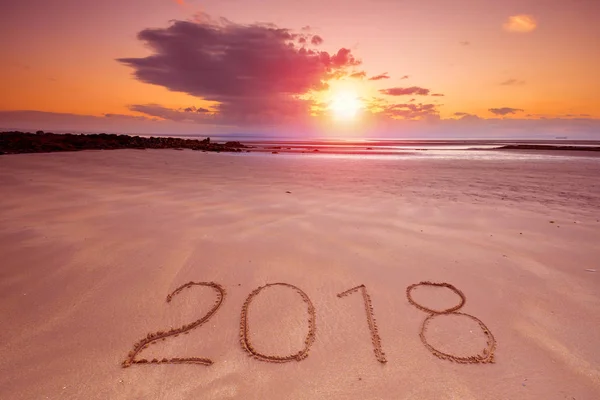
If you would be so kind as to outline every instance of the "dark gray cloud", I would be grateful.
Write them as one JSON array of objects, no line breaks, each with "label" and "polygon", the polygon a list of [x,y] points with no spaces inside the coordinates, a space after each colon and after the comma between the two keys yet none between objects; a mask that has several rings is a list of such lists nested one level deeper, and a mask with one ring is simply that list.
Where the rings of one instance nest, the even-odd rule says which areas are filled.
[{"label": "dark gray cloud", "polygon": [[405,88],[397,87],[385,89],[380,90],[380,93],[393,96],[410,95],[428,95],[431,90],[414,86]]},{"label": "dark gray cloud", "polygon": [[525,84],[525,81],[512,78],[499,83],[501,84],[499,85],[506,86],[521,86]]},{"label": "dark gray cloud", "polygon": [[[319,91],[327,88],[326,80],[342,75],[346,69],[360,64],[349,49],[343,48],[332,54],[305,47],[308,37],[313,45],[322,43],[323,39],[319,36],[309,36],[267,24],[241,25],[222,19],[216,23],[205,16],[195,21],[174,21],[168,28],[145,29],[138,34],[138,38],[151,50],[151,54],[141,58],[121,58],[117,60],[132,68],[138,80],[220,103],[217,112],[222,113],[229,112],[239,117],[246,110],[257,111],[273,115],[269,108],[282,102],[286,105],[277,109],[296,112],[299,106],[306,111],[307,103],[295,97],[312,90]],[[291,105],[296,100],[297,106]]]},{"label": "dark gray cloud", "polygon": [[198,108],[193,106],[182,109],[185,112],[189,112],[202,113],[206,113],[211,111],[205,108]]},{"label": "dark gray cloud", "polygon": [[460,117],[459,119],[463,121],[473,121],[481,119],[476,115],[464,112],[455,112],[453,115],[453,116]]},{"label": "dark gray cloud", "polygon": [[500,115],[503,116],[511,114],[515,114],[519,112],[524,112],[524,110],[522,109],[513,108],[507,107],[504,107],[500,108],[491,108],[487,110],[496,115]]},{"label": "dark gray cloud", "polygon": [[215,118],[209,114],[210,110],[203,108],[190,107],[179,109],[172,109],[156,104],[143,104],[141,105],[133,105],[129,106],[129,110],[149,115],[147,116],[157,117],[163,119],[179,122],[192,122],[196,123],[209,122]]}]

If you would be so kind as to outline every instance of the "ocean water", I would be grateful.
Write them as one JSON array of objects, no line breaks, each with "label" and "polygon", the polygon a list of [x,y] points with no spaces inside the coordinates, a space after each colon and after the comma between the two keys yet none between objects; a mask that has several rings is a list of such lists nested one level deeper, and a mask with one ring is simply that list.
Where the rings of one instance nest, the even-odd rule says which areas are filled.
[{"label": "ocean water", "polygon": [[[559,161],[589,159],[600,161],[600,152],[548,150],[499,150],[501,146],[525,144],[582,147],[600,147],[600,141],[553,139],[537,140],[489,139],[417,139],[402,138],[398,139],[324,138],[302,138],[233,134],[231,135],[211,136],[211,141],[218,142],[237,141],[253,147],[252,153],[239,153],[235,156],[276,156],[271,152],[277,152],[279,157],[300,157],[313,156],[335,158],[371,159],[389,158],[402,159],[451,159],[472,160]],[[187,139],[205,140],[205,136],[172,136]]]},{"label": "ocean water", "polygon": [[399,151],[396,153],[387,153],[383,154],[373,153],[370,154],[349,152],[345,153],[328,153],[324,152],[314,153],[306,153],[282,152],[275,155],[268,152],[234,153],[226,153],[233,156],[250,157],[289,157],[293,158],[304,157],[313,157],[339,159],[369,159],[374,160],[378,159],[419,160],[466,160],[515,161],[537,161],[560,162],[571,161],[575,162],[584,160],[596,162],[600,166],[600,153],[589,153],[554,151],[545,151],[541,152],[527,151],[461,150],[428,150],[426,151]]}]

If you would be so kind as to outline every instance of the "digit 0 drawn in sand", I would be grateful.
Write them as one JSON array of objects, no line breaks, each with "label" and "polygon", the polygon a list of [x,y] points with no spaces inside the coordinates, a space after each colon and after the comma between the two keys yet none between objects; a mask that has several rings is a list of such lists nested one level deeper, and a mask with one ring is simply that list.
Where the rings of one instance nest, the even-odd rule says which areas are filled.
[{"label": "digit 0 drawn in sand", "polygon": [[[255,358],[255,359],[268,362],[281,363],[292,361],[300,361],[308,356],[308,352],[315,339],[316,329],[316,313],[313,305],[307,294],[297,287],[293,285],[285,283],[272,283],[259,287],[250,293],[242,307],[240,325],[240,341],[242,348]],[[250,342],[249,337],[249,332],[248,317],[249,307],[253,299],[264,289],[273,286],[281,286],[288,287],[296,291],[307,305],[309,329],[305,340],[304,348],[294,354],[283,356],[269,355],[263,354],[256,350]]]},{"label": "digit 0 drawn in sand", "polygon": [[[426,281],[407,286],[406,293],[409,303],[421,310],[430,313],[423,322],[420,333],[420,338],[424,345],[428,349],[437,357],[460,363],[494,363],[494,354],[496,347],[496,340],[491,332],[481,320],[471,315],[459,312],[456,312],[465,305],[466,298],[462,292],[452,285],[447,283],[437,283]],[[486,338],[487,347],[481,353],[474,356],[462,357],[440,351],[429,344],[425,335],[428,325],[432,319],[442,315],[459,315],[464,316],[473,320],[480,326]],[[411,291],[419,286],[445,287],[455,292],[461,298],[461,302],[456,306],[440,311],[434,310],[421,305],[414,301],[411,295]]]},{"label": "digit 0 drawn in sand", "polygon": [[212,365],[213,361],[209,359],[197,357],[181,358],[163,358],[160,360],[155,358],[151,360],[143,359],[134,359],[137,355],[151,344],[155,344],[159,340],[163,340],[171,336],[176,337],[180,334],[187,334],[191,330],[200,326],[209,320],[217,311],[220,307],[224,299],[226,292],[222,286],[213,282],[188,282],[174,290],[166,299],[167,303],[171,302],[172,298],[186,288],[190,288],[195,285],[209,287],[215,290],[217,298],[213,307],[201,318],[191,323],[178,328],[173,328],[168,331],[159,331],[154,333],[150,333],[144,338],[135,343],[132,351],[130,351],[126,358],[122,363],[122,367],[126,368],[134,364],[142,364],[153,363],[158,364],[162,363],[179,364],[195,364]]},{"label": "digit 0 drawn in sand", "polygon": [[371,337],[374,348],[375,358],[381,363],[386,363],[385,353],[382,351],[381,339],[378,333],[378,330],[374,315],[371,299],[364,284],[352,288],[336,295],[340,298],[361,290],[365,307],[368,326],[371,333]]}]

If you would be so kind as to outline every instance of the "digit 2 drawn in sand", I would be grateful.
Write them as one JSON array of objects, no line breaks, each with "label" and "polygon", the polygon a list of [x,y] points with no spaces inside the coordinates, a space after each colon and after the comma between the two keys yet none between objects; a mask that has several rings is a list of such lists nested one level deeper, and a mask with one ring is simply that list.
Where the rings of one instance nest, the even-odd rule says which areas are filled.
[{"label": "digit 2 drawn in sand", "polygon": [[376,359],[381,363],[386,363],[385,353],[383,352],[381,344],[381,338],[379,337],[378,330],[374,315],[372,303],[370,297],[368,293],[365,285],[364,284],[352,288],[341,293],[337,295],[340,298],[361,290],[365,307],[366,314],[368,326],[371,333],[372,342],[374,347],[374,351]]},{"label": "digit 2 drawn in sand", "polygon": [[[316,314],[315,309],[307,294],[297,287],[293,285],[285,283],[272,283],[259,287],[250,293],[242,307],[240,326],[240,341],[242,348],[258,360],[276,363],[281,363],[295,360],[300,361],[307,357],[309,349],[315,340],[316,326]],[[296,291],[307,305],[309,329],[305,340],[305,344],[304,348],[294,354],[283,356],[266,355],[257,351],[249,341],[248,311],[251,302],[262,290],[272,286],[281,286],[288,287]]]},{"label": "digit 2 drawn in sand", "polygon": [[163,358],[159,360],[155,358],[151,360],[143,359],[134,359],[140,352],[151,344],[155,344],[159,340],[164,340],[168,337],[172,336],[176,337],[180,334],[187,334],[191,330],[200,326],[209,320],[217,311],[223,302],[226,292],[222,286],[213,282],[189,282],[174,290],[166,299],[167,303],[170,303],[172,298],[186,288],[190,288],[195,285],[209,287],[215,290],[217,294],[217,299],[213,307],[201,318],[191,323],[178,328],[173,328],[166,332],[160,331],[154,333],[150,333],[136,343],[121,365],[126,368],[133,364],[159,363],[182,364],[195,364],[212,365],[213,361],[209,359],[196,357],[182,358],[170,358],[172,359]]},{"label": "digit 2 drawn in sand", "polygon": [[[465,303],[466,299],[463,293],[451,284],[445,283],[436,283],[426,281],[408,286],[406,290],[406,294],[409,302],[417,308],[430,314],[424,320],[421,328],[420,335],[421,340],[425,346],[437,357],[460,363],[494,363],[494,352],[496,348],[496,342],[494,337],[490,331],[481,320],[471,315],[459,312],[457,312]],[[452,314],[465,316],[477,322],[481,328],[487,339],[487,348],[482,351],[482,354],[478,354],[474,356],[462,357],[442,352],[436,349],[427,342],[425,335],[428,323],[434,318],[441,315],[450,315]],[[453,307],[441,311],[430,309],[415,302],[411,296],[411,291],[418,286],[423,286],[444,287],[449,289],[456,293],[461,299],[459,304]]]}]

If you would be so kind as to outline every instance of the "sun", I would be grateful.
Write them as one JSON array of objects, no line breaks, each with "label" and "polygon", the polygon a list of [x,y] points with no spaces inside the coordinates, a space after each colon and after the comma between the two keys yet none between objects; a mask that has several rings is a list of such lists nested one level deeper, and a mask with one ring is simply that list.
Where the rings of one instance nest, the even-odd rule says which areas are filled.
[{"label": "sun", "polygon": [[340,90],[333,94],[329,103],[329,108],[336,118],[342,120],[353,120],[356,116],[358,112],[363,106],[361,101],[355,92],[351,90]]}]

